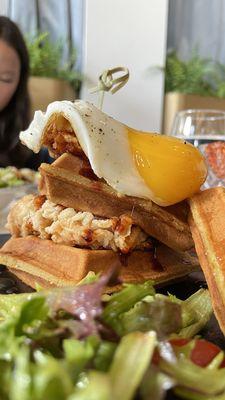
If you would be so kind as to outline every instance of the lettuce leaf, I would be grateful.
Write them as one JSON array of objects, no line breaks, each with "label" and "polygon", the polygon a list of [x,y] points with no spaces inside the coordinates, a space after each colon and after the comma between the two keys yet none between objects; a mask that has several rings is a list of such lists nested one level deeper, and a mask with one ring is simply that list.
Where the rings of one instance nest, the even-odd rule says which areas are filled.
[{"label": "lettuce leaf", "polygon": [[126,313],[122,314],[120,319],[121,327],[119,333],[123,335],[130,332],[134,331],[138,331],[146,332],[152,330],[156,332],[159,338],[168,337],[170,334],[178,332],[181,330],[182,326],[181,307],[177,304],[170,301],[166,299],[156,299],[150,302],[140,302],[135,305],[131,310]]},{"label": "lettuce leaf", "polygon": [[[172,296],[156,295],[151,281],[135,285],[126,285],[119,293],[101,298],[110,274],[100,277],[92,274],[78,286],[55,289],[17,295],[0,295],[0,399],[5,400],[40,400],[45,398],[49,400],[113,400],[129,400],[135,398],[138,391],[142,399],[161,400],[168,389],[174,386],[183,398],[202,400],[224,396],[225,390],[225,369],[218,370],[223,354],[219,354],[207,368],[196,367],[189,359],[191,345],[173,351],[166,339],[175,336],[189,337],[198,333],[207,322],[212,312],[212,308],[208,291],[203,288],[184,302]],[[161,360],[157,367],[150,366],[158,338]]]},{"label": "lettuce leaf", "polygon": [[150,363],[156,343],[156,334],[153,332],[146,333],[134,332],[123,337],[117,349],[109,371],[112,387],[112,399],[117,400],[123,399],[124,400],[128,400],[132,399],[137,389],[140,384],[147,369]]}]

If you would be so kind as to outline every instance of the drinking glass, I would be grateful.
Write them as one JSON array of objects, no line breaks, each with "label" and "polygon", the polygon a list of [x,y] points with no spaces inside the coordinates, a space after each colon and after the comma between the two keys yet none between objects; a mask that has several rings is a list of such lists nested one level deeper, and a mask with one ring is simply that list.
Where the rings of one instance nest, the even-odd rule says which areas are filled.
[{"label": "drinking glass", "polygon": [[195,145],[201,151],[205,158],[208,166],[208,175],[203,187],[206,188],[218,186],[225,186],[225,111],[202,109],[190,109],[181,111],[176,114],[172,128],[171,135],[187,141]]}]

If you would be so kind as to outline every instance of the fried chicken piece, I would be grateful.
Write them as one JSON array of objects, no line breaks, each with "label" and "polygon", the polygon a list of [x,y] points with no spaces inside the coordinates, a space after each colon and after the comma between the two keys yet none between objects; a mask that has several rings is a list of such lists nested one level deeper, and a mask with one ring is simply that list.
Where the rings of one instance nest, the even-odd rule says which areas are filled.
[{"label": "fried chicken piece", "polygon": [[120,217],[102,219],[95,217],[91,212],[78,212],[71,208],[67,208],[53,203],[42,196],[27,195],[16,203],[9,213],[7,226],[12,235],[16,237],[25,237],[29,235],[39,236],[42,239],[50,239],[56,243],[89,248],[94,249],[110,249],[127,254],[133,249],[147,242],[149,246],[144,246],[149,249],[150,240],[145,232],[139,227],[134,225],[131,217],[124,215]]}]

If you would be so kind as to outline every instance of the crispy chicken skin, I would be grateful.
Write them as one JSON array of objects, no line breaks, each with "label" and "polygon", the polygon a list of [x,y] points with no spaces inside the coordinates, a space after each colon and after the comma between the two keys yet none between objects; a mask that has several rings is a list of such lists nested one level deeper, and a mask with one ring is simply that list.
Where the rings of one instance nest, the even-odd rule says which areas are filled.
[{"label": "crispy chicken skin", "polygon": [[13,237],[25,237],[29,235],[34,235],[43,239],[50,239],[56,243],[89,248],[94,249],[110,249],[126,254],[133,249],[147,249],[151,248],[151,243],[146,233],[139,227],[133,224],[132,218],[127,215],[111,218],[101,218],[95,217],[91,212],[78,212],[71,208],[66,208],[47,200],[45,196],[41,196],[27,195],[16,203],[9,213],[7,227]]},{"label": "crispy chicken skin", "polygon": [[52,157],[56,158],[62,154],[67,152],[76,155],[78,155],[86,159],[86,157],[79,143],[69,122],[67,119],[60,115],[54,115],[50,118],[43,140],[43,145],[47,147]]}]

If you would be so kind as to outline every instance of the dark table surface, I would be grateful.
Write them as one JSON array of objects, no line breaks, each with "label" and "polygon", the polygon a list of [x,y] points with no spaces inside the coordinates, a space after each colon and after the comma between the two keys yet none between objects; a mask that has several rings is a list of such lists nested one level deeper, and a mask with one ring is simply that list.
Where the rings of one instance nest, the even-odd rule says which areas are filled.
[{"label": "dark table surface", "polygon": [[[202,287],[207,287],[205,281],[203,274],[201,272],[197,272],[191,274],[178,282],[160,289],[160,292],[169,293],[176,295],[179,299],[184,299],[186,298]],[[217,322],[213,314],[211,319],[205,328],[201,333],[204,338],[216,344],[225,350],[225,339],[219,327]],[[14,275],[7,271],[4,266],[0,266],[0,294],[1,292],[1,287],[4,286],[4,279],[13,281],[14,292],[23,292],[30,291],[30,288],[25,285],[18,280]],[[10,235],[0,235],[0,248],[8,239]],[[167,396],[166,400],[180,400],[171,393]],[[10,287],[7,293],[11,293]]]},{"label": "dark table surface", "polygon": [[11,235],[4,234],[0,234],[0,247],[7,241],[10,236]]}]

